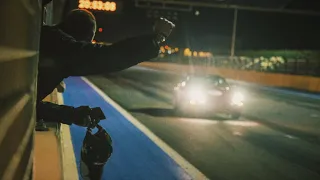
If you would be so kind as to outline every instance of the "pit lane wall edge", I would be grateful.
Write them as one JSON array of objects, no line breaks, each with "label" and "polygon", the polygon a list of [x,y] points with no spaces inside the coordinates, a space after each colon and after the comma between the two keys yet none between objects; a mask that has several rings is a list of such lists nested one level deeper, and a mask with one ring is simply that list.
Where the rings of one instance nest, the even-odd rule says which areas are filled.
[{"label": "pit lane wall edge", "polygon": [[307,91],[312,92],[320,92],[320,78],[316,77],[305,76],[299,75],[291,75],[283,74],[269,73],[250,71],[238,70],[232,69],[211,67],[201,66],[193,66],[177,64],[172,63],[154,62],[144,62],[139,64],[139,66],[155,69],[164,70],[181,73],[200,72],[205,72],[211,74],[217,74],[230,79],[258,84],[258,85],[288,88]]}]

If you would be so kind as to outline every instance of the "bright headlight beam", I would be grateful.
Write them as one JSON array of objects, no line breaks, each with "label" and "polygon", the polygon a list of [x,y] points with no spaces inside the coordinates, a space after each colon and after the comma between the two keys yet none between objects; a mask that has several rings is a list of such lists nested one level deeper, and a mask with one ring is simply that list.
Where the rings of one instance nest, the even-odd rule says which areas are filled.
[{"label": "bright headlight beam", "polygon": [[202,92],[199,90],[190,90],[189,92],[189,96],[192,97],[197,97],[202,96]]},{"label": "bright headlight beam", "polygon": [[242,94],[238,92],[234,94],[232,98],[232,102],[235,104],[239,104],[243,102],[244,98],[243,94]]},{"label": "bright headlight beam", "polygon": [[203,101],[205,100],[205,96],[203,91],[200,89],[190,89],[188,93],[189,99],[199,101]]}]

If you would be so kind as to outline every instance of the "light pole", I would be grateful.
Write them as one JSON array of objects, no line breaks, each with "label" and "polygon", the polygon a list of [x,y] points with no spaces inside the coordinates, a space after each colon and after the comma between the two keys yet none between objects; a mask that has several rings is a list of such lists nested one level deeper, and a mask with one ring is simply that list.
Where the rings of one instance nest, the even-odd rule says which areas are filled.
[{"label": "light pole", "polygon": [[231,43],[231,59],[235,58],[234,57],[235,50],[236,36],[237,27],[237,23],[238,9],[234,9],[234,13],[233,26],[232,38]]}]

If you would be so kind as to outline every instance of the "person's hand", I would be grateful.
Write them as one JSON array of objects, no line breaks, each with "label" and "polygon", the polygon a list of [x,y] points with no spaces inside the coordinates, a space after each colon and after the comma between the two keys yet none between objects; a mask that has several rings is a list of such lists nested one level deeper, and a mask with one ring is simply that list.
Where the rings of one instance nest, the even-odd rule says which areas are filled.
[{"label": "person's hand", "polygon": [[166,38],[170,35],[172,31],[175,26],[173,23],[168,20],[164,18],[161,18],[155,22],[154,29],[153,28],[155,34],[163,36],[165,38]]},{"label": "person's hand", "polygon": [[81,106],[77,108],[76,107],[74,113],[73,124],[84,127],[94,128],[100,121],[101,120],[93,119],[91,118],[90,114],[92,109],[88,106]]},{"label": "person's hand", "polygon": [[63,81],[61,82],[60,83],[57,87],[57,91],[60,93],[63,93],[65,91],[66,87],[65,83]]}]

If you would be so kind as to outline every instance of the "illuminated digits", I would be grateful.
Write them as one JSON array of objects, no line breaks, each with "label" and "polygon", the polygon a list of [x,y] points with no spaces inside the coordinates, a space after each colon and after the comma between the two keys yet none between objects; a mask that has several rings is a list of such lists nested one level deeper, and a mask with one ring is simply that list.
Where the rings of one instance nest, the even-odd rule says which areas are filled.
[{"label": "illuminated digits", "polygon": [[105,4],[105,10],[108,11],[110,10],[110,2],[108,0]]},{"label": "illuminated digits", "polygon": [[84,8],[84,4],[82,3],[80,3],[78,7],[81,9],[82,8]]},{"label": "illuminated digits", "polygon": [[93,1],[92,4],[92,9],[94,9],[94,10],[98,9],[98,1]]},{"label": "illuminated digits", "polygon": [[117,10],[117,6],[116,2],[114,2],[106,1],[105,3],[101,0],[92,0],[94,1],[86,0],[78,0],[79,4],[78,7],[80,8],[89,9],[98,10],[111,11],[113,12]]},{"label": "illuminated digits", "polygon": [[90,1],[86,1],[84,4],[84,8],[89,9],[91,4],[91,2]]},{"label": "illuminated digits", "polygon": [[102,10],[103,8],[103,2],[102,1],[98,1],[98,10]]},{"label": "illuminated digits", "polygon": [[116,9],[116,3],[115,2],[111,2],[110,4],[111,6],[110,7],[110,11],[115,11]]}]

